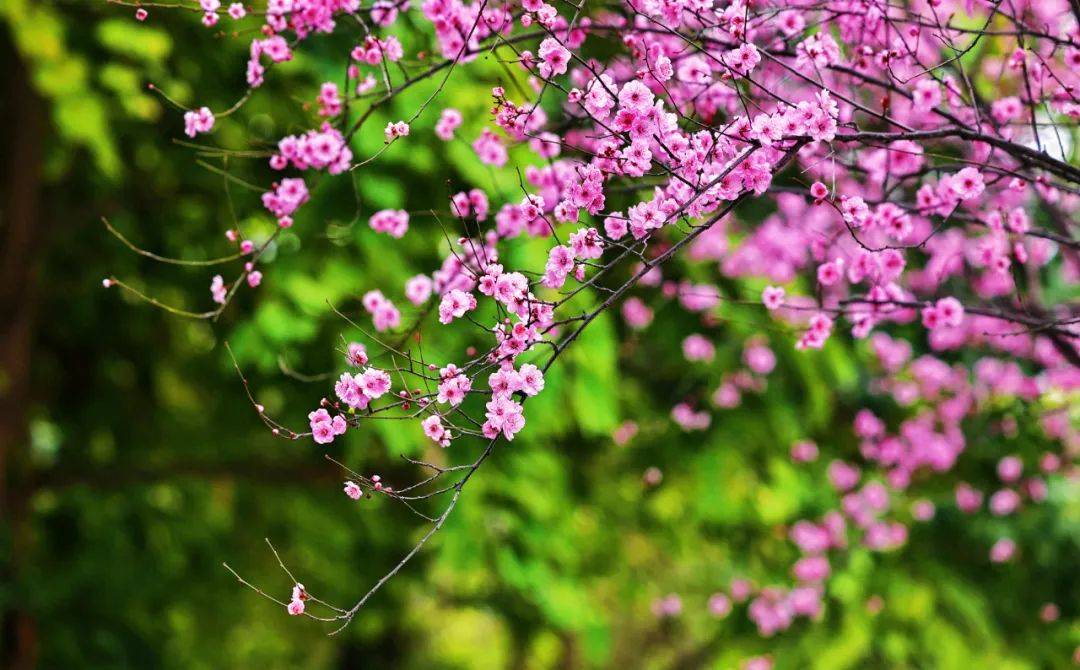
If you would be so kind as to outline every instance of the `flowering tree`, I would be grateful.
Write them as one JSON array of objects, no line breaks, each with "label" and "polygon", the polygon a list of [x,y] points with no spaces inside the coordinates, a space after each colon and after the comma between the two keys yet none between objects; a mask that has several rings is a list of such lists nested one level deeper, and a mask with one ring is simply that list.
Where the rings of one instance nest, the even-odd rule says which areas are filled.
[{"label": "flowering tree", "polygon": [[[909,523],[929,520],[936,510],[918,489],[952,471],[987,416],[1008,433],[1030,419],[1056,447],[1029,463],[1017,455],[1001,459],[988,511],[1003,518],[1046,497],[1045,474],[1070,467],[1080,447],[1068,404],[1080,384],[1080,307],[1073,301],[1080,276],[1076,213],[1080,204],[1080,171],[1074,159],[1080,108],[1080,5],[1066,0],[836,0],[712,2],[635,0],[609,4],[425,0],[418,9],[405,0],[270,0],[257,8],[202,0],[198,6],[133,3],[140,22],[159,9],[191,10],[216,32],[229,22],[250,39],[245,91],[229,109],[181,108],[186,137],[209,142],[220,121],[240,110],[295,52],[344,36],[340,79],[295,94],[311,102],[311,129],[279,137],[275,146],[228,152],[204,143],[196,148],[235,160],[264,160],[272,173],[260,197],[274,232],[249,236],[237,224],[224,232],[236,253],[210,262],[166,258],[127,243],[136,252],[164,262],[238,268],[210,279],[211,309],[193,312],[164,302],[115,277],[103,281],[182,317],[216,320],[240,292],[258,289],[281,231],[315,225],[302,219],[316,182],[377,171],[381,154],[414,138],[426,120],[440,141],[468,141],[479,165],[516,174],[517,193],[487,191],[478,182],[423,211],[381,210],[369,216],[370,229],[395,239],[420,236],[445,259],[403,285],[370,286],[360,316],[338,312],[365,340],[342,343],[342,373],[298,429],[269,415],[242,371],[240,376],[258,416],[277,437],[325,445],[376,420],[390,420],[402,431],[419,431],[448,457],[410,460],[423,474],[417,481],[391,484],[341,463],[348,497],[384,496],[413,510],[427,527],[413,549],[351,605],[315,598],[280,561],[295,586],[286,600],[249,585],[290,612],[344,627],[443,525],[482,466],[529,425],[529,400],[545,392],[545,376],[602,315],[618,310],[631,331],[649,325],[656,301],[673,302],[700,320],[701,330],[678,343],[689,367],[711,365],[717,352],[709,333],[727,305],[747,305],[766,313],[802,356],[818,356],[833,336],[867,341],[878,362],[859,382],[901,406],[906,418],[891,426],[868,407],[858,411],[852,426],[864,463],[831,462],[827,479],[842,495],[839,508],[789,528],[802,557],[792,567],[792,585],[759,589],[742,579],[709,602],[717,616],[751,598],[747,613],[764,636],[820,614],[831,553],[855,544],[886,552],[905,544]],[[462,138],[463,114],[440,103],[452,73],[494,56],[504,77],[491,91],[490,123],[478,136]],[[761,388],[778,363],[776,353],[758,336],[746,341],[740,367],[726,371],[710,400],[720,412]],[[706,428],[714,416],[692,397],[671,407],[671,419],[687,432]],[[416,86],[428,91],[409,116],[373,128],[371,119]],[[954,477],[956,505],[966,514],[981,510],[984,493]],[[997,416],[996,398],[1015,395],[1031,410],[1023,417]],[[988,561],[1008,562],[1019,548],[1005,535],[988,550]],[[798,463],[818,458],[815,443],[797,442],[790,455]],[[382,148],[359,155],[360,138],[379,134]],[[678,600],[657,601],[658,617],[677,611]],[[439,344],[449,330],[463,346],[451,352]],[[539,245],[547,262],[534,263],[522,249]],[[631,440],[637,426],[629,420],[613,438]]]}]

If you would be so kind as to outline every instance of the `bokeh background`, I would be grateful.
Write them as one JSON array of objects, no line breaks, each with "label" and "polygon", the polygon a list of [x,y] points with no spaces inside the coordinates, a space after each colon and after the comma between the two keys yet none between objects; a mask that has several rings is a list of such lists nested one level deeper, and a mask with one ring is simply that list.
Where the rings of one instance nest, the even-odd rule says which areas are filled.
[{"label": "bokeh background", "polygon": [[[396,285],[440,262],[437,226],[420,218],[400,244],[370,231],[366,217],[377,208],[445,209],[448,195],[474,184],[515,200],[516,175],[480,167],[465,141],[443,144],[432,137],[433,112],[416,121],[408,145],[396,145],[371,169],[318,183],[311,203],[265,259],[266,280],[257,291],[244,291],[217,324],[180,318],[101,287],[101,278],[114,275],[175,306],[208,309],[210,269],[160,265],[131,252],[100,224],[103,215],[138,246],[180,258],[209,258],[230,252],[222,232],[238,220],[257,237],[273,230],[247,183],[268,184],[266,161],[185,146],[180,112],[146,89],[152,81],[181,103],[226,108],[242,93],[246,40],[201,27],[197,14],[153,9],[146,24],[133,20],[133,9],[89,0],[73,3],[0,1],[2,216],[0,220],[0,555],[1,663],[10,668],[733,668],[750,656],[770,653],[780,668],[1067,668],[1080,638],[1080,493],[1075,479],[1051,477],[1049,501],[1006,520],[961,516],[950,502],[957,477],[990,486],[999,457],[1018,452],[1031,464],[1047,445],[1032,419],[1038,411],[1006,398],[970,435],[959,473],[923,487],[940,508],[933,522],[913,526],[907,547],[879,555],[855,547],[833,562],[824,615],[770,639],[760,638],[741,605],[723,621],[710,615],[705,602],[737,576],[784,584],[797,551],[787,539],[787,525],[837,506],[823,471],[830,458],[858,458],[850,420],[862,405],[895,422],[905,410],[866,391],[867,351],[836,337],[821,354],[796,354],[789,333],[775,331],[758,310],[726,305],[711,324],[642,293],[658,312],[649,329],[631,333],[615,314],[599,319],[548,379],[548,390],[530,404],[529,427],[480,471],[441,534],[337,637],[319,623],[294,617],[236,583],[223,562],[282,599],[291,587],[263,540],[268,537],[311,591],[342,604],[353,602],[410,548],[423,530],[418,519],[384,500],[351,501],[341,493],[342,474],[322,454],[403,486],[419,475],[400,455],[435,457],[417,427],[382,421],[323,448],[273,439],[251,409],[222,344],[228,339],[267,409],[295,427],[329,389],[326,374],[340,369],[340,339],[357,337],[329,306],[357,315],[359,294],[375,286]],[[295,61],[279,68],[241,113],[220,122],[211,139],[218,148],[261,150],[283,134],[312,127],[318,82],[340,78],[341,39],[310,40]],[[765,337],[780,359],[766,389],[730,410],[715,410],[708,430],[685,434],[672,423],[669,409],[681,398],[705,400],[751,336]],[[474,137],[487,119],[488,90],[512,75],[494,59],[483,59],[453,75],[442,102],[465,112],[464,137]],[[359,156],[379,148],[385,121],[407,116],[431,90],[420,86],[376,117],[353,145]],[[717,363],[688,370],[678,344],[703,326],[718,345]],[[991,565],[988,547],[1005,532],[1022,547],[1014,564]],[[799,439],[814,439],[823,451],[817,463],[796,466],[787,451]],[[427,44],[424,29],[406,20],[405,46]],[[682,610],[657,617],[654,604],[676,593]],[[724,282],[728,295],[754,297],[761,286]],[[623,445],[611,436],[629,418],[639,431]],[[1038,610],[1051,601],[1061,609],[1058,622],[1043,623]],[[1017,419],[1020,433],[1008,438],[997,427],[1005,416]],[[514,252],[526,260],[544,252],[527,244]],[[467,343],[441,339],[447,353]],[[454,444],[468,458],[478,445]]]}]

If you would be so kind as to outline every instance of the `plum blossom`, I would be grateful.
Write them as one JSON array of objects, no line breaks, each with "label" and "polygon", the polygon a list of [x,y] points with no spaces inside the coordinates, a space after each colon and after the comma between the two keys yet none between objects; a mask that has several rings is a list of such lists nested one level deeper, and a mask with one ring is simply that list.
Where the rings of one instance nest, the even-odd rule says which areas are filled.
[{"label": "plum blossom", "polygon": [[438,138],[444,141],[449,141],[453,139],[455,130],[462,124],[462,115],[458,110],[451,108],[447,108],[442,111],[439,119],[435,127],[435,133]]},{"label": "plum blossom", "polygon": [[313,438],[316,443],[321,444],[329,444],[338,436],[344,434],[347,425],[345,419],[340,415],[331,417],[326,409],[319,409],[308,414],[308,416]]},{"label": "plum blossom", "polygon": [[538,53],[541,60],[539,68],[540,73],[543,77],[548,78],[565,73],[570,59],[570,52],[556,39],[549,37],[541,42]]},{"label": "plum blossom", "polygon": [[395,122],[389,122],[384,130],[385,143],[389,143],[401,137],[409,136],[410,130],[409,124],[404,121],[399,121]]},{"label": "plum blossom", "polygon": [[438,309],[440,323],[447,324],[451,323],[455,318],[461,318],[469,311],[476,309],[477,305],[476,298],[470,293],[457,289],[452,289],[444,295]]},{"label": "plum blossom", "polygon": [[436,415],[431,415],[421,422],[423,429],[425,435],[437,444],[443,447],[448,447],[450,443],[449,433],[444,427],[440,416]]},{"label": "plum blossom", "polygon": [[194,138],[197,134],[210,132],[215,124],[215,117],[209,108],[204,106],[196,110],[189,111],[184,113],[185,133],[188,137]]},{"label": "plum blossom", "polygon": [[372,215],[369,220],[369,227],[377,232],[385,233],[395,238],[399,239],[404,236],[408,229],[409,225],[409,214],[403,210],[388,210],[381,210]]}]

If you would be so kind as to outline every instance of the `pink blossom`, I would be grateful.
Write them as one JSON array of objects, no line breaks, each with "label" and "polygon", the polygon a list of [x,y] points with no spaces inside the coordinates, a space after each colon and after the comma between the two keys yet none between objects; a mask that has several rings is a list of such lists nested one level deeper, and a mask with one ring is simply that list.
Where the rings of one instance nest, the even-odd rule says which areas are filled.
[{"label": "pink blossom", "polygon": [[384,130],[385,143],[389,143],[401,137],[408,136],[410,132],[410,128],[409,124],[403,121],[399,121],[395,122],[389,122]]},{"label": "pink blossom", "polygon": [[711,398],[712,403],[720,408],[729,409],[739,406],[741,402],[742,396],[738,386],[730,381],[723,381],[713,394]]},{"label": "pink blossom", "polygon": [[1020,501],[1020,497],[1018,493],[1011,489],[1001,489],[992,494],[989,501],[989,508],[992,514],[996,516],[1005,516],[1013,513],[1019,507]]},{"label": "pink blossom", "polygon": [[352,481],[346,481],[344,487],[345,494],[350,498],[354,500],[359,500],[362,496],[362,490],[359,485]]},{"label": "pink blossom", "polygon": [[757,49],[754,45],[748,42],[745,42],[736,49],[724,53],[723,58],[724,63],[740,74],[747,75],[757,66],[761,59]]},{"label": "pink blossom", "polygon": [[773,351],[768,346],[761,342],[752,341],[743,352],[743,361],[750,370],[759,375],[767,375],[771,373],[776,365],[776,357]]},{"label": "pink blossom", "polygon": [[983,494],[966,483],[962,482],[957,485],[955,493],[957,505],[960,510],[965,513],[970,514],[976,511],[981,506],[983,499]]},{"label": "pink blossom", "polygon": [[796,65],[802,67],[810,65],[820,68],[824,68],[839,62],[840,50],[838,45],[828,32],[818,32],[798,44],[796,50],[797,56]]},{"label": "pink blossom", "polygon": [[626,445],[638,432],[638,427],[636,423],[631,421],[625,421],[613,433],[612,438],[615,443],[620,446]]},{"label": "pink blossom", "polygon": [[819,283],[823,286],[832,286],[839,282],[843,276],[841,269],[843,265],[842,258],[836,261],[832,261],[819,265],[817,271],[817,278]]},{"label": "pink blossom", "polygon": [[915,501],[912,505],[911,512],[914,519],[924,522],[931,520],[935,514],[935,505],[926,499]]},{"label": "pink blossom", "polygon": [[486,436],[491,432],[491,438],[500,432],[506,439],[512,441],[515,434],[521,430],[525,424],[521,405],[505,395],[494,399],[486,404],[487,410],[486,414],[487,420],[484,425]]},{"label": "pink blossom", "polygon": [[481,131],[481,135],[473,143],[473,148],[482,163],[497,167],[501,167],[506,164],[508,157],[507,151],[497,136],[489,129],[486,128]]},{"label": "pink blossom", "polygon": [[215,303],[222,304],[226,303],[227,293],[227,289],[221,275],[215,275],[212,280],[211,287],[211,292],[212,298]]},{"label": "pink blossom", "polygon": [[774,664],[772,657],[767,655],[750,657],[742,662],[740,666],[741,670],[773,670]]},{"label": "pink blossom", "polygon": [[622,307],[622,314],[628,325],[633,328],[638,329],[642,329],[646,327],[651,323],[653,316],[653,311],[638,298],[632,297],[625,301]]},{"label": "pink blossom", "polygon": [[332,82],[324,82],[321,87],[317,101],[319,105],[319,112],[320,116],[330,117],[339,115],[342,111],[343,103],[337,85]]},{"label": "pink blossom", "polygon": [[861,474],[858,468],[843,461],[837,460],[833,460],[829,465],[827,471],[828,477],[833,487],[840,491],[847,491],[852,489],[857,484]]},{"label": "pink blossom", "polygon": [[303,179],[295,178],[284,179],[271,191],[263,194],[262,199],[264,206],[281,221],[292,214],[309,199],[309,192]]},{"label": "pink blossom", "polygon": [[448,433],[442,424],[441,417],[437,415],[432,415],[425,419],[421,422],[424,433],[427,437],[441,446],[446,447],[450,444]]},{"label": "pink blossom", "polygon": [[430,277],[426,275],[416,275],[407,281],[405,287],[405,294],[408,300],[415,305],[421,305],[427,301],[433,292],[434,284]]},{"label": "pink blossom", "polygon": [[792,567],[792,574],[798,581],[806,583],[818,583],[826,579],[830,573],[830,568],[828,559],[823,556],[807,556],[798,560]]},{"label": "pink blossom", "polygon": [[980,172],[975,167],[968,167],[961,170],[950,178],[949,184],[953,193],[961,200],[970,200],[980,195],[985,189],[984,181]]},{"label": "pink blossom", "polygon": [[1050,623],[1059,619],[1060,611],[1057,605],[1053,603],[1046,603],[1040,608],[1039,615],[1040,620],[1046,623]]},{"label": "pink blossom", "polygon": [[201,107],[197,110],[189,111],[184,114],[185,134],[189,137],[194,138],[197,134],[210,132],[214,126],[215,118],[210,109],[206,107]]},{"label": "pink blossom", "polygon": [[681,614],[683,606],[681,598],[676,594],[669,594],[654,601],[652,605],[652,611],[657,618],[675,617]]},{"label": "pink blossom", "polygon": [[941,88],[939,83],[931,78],[923,78],[915,86],[913,94],[913,105],[916,110],[923,112],[929,111],[940,104],[942,100]]},{"label": "pink blossom", "polygon": [[460,405],[464,400],[466,396],[471,389],[472,383],[470,379],[463,374],[452,374],[448,376],[444,370],[443,378],[438,387],[437,401],[441,403],[448,403],[455,407]]},{"label": "pink blossom", "polygon": [[520,390],[528,396],[536,396],[544,389],[545,383],[543,374],[539,368],[532,364],[526,364],[521,366],[519,371],[520,379]]},{"label": "pink blossom", "polygon": [[765,288],[762,294],[762,302],[768,310],[775,310],[782,306],[785,298],[785,290],[781,287],[776,287],[770,286]]},{"label": "pink blossom", "polygon": [[449,141],[453,139],[455,130],[462,124],[462,115],[458,110],[451,108],[447,108],[442,111],[439,119],[435,127],[435,133],[438,138],[444,141]]},{"label": "pink blossom", "polygon": [[709,612],[713,617],[721,619],[726,618],[730,613],[732,609],[732,603],[730,599],[726,594],[720,593],[715,593],[708,599],[708,608]]},{"label": "pink blossom", "polygon": [[343,373],[338,381],[335,385],[335,393],[340,400],[350,407],[362,409],[368,405],[370,399],[363,392],[360,387],[361,377]]},{"label": "pink blossom", "polygon": [[1019,457],[1015,456],[1005,456],[997,463],[997,472],[1000,479],[1006,483],[1014,483],[1019,480],[1023,470],[1023,463]]},{"label": "pink blossom", "polygon": [[346,359],[350,366],[359,368],[367,364],[368,360],[366,349],[363,344],[356,342],[350,342],[347,347]]},{"label": "pink blossom", "polygon": [[682,347],[684,355],[688,361],[697,362],[699,361],[708,362],[712,361],[715,355],[715,347],[708,339],[699,334],[692,334],[684,339]]},{"label": "pink blossom", "polygon": [[391,386],[391,382],[390,375],[384,371],[369,367],[365,370],[357,381],[361,391],[367,397],[372,400],[377,399],[389,391]]},{"label": "pink blossom", "polygon": [[453,289],[444,295],[439,307],[439,321],[444,324],[449,324],[456,318],[460,318],[464,316],[466,312],[476,309],[477,303],[476,298],[471,294],[458,289]]},{"label": "pink blossom", "polygon": [[959,301],[952,297],[947,297],[938,300],[935,304],[936,316],[939,322],[944,325],[950,327],[957,327],[961,325],[964,315],[964,310]]},{"label": "pink blossom", "polygon": [[803,440],[794,443],[791,448],[791,457],[794,462],[811,462],[817,459],[819,452],[817,445],[813,441],[807,440]]},{"label": "pink blossom", "polygon": [[1015,555],[1017,547],[1014,540],[1007,538],[1002,538],[995,542],[990,551],[990,560],[995,563],[1002,563],[1009,562]]},{"label": "pink blossom", "polygon": [[699,431],[707,429],[711,422],[711,417],[707,412],[701,411],[696,411],[686,402],[676,404],[672,409],[671,414],[673,420],[685,431]]},{"label": "pink blossom", "polygon": [[380,210],[371,216],[369,220],[369,227],[377,232],[385,233],[395,238],[402,238],[407,231],[409,224],[409,214],[402,210]]},{"label": "pink blossom", "polygon": [[344,418],[339,415],[331,417],[325,409],[321,408],[308,414],[310,425],[315,442],[321,444],[327,444],[333,441],[336,436],[343,434],[346,430],[347,424]]},{"label": "pink blossom", "polygon": [[540,45],[538,53],[542,62],[541,63],[539,69],[541,75],[546,78],[565,73],[570,59],[570,52],[561,44],[555,39],[550,37],[543,40]]},{"label": "pink blossom", "polygon": [[1043,479],[1035,477],[1027,480],[1023,483],[1023,490],[1032,501],[1037,503],[1045,501],[1049,493],[1047,484]]},{"label": "pink blossom", "polygon": [[745,602],[754,591],[754,586],[750,580],[743,578],[736,578],[731,581],[729,589],[732,599],[737,603]]}]

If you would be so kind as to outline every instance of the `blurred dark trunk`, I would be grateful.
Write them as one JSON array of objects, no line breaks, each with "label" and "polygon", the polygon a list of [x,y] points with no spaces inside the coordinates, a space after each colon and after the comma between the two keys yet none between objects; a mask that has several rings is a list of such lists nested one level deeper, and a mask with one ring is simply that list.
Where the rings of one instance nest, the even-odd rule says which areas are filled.
[{"label": "blurred dark trunk", "polygon": [[31,377],[30,360],[36,312],[36,262],[45,228],[40,216],[41,165],[47,122],[47,108],[31,86],[27,69],[6,32],[0,33],[0,62],[8,63],[0,112],[3,153],[0,166],[3,188],[0,203],[0,520],[7,557],[0,567],[3,582],[11,586],[1,614],[0,666],[17,670],[35,667],[38,647],[37,625],[32,615],[19,606],[21,565],[30,550],[31,534],[28,505],[30,500],[29,413]]}]

